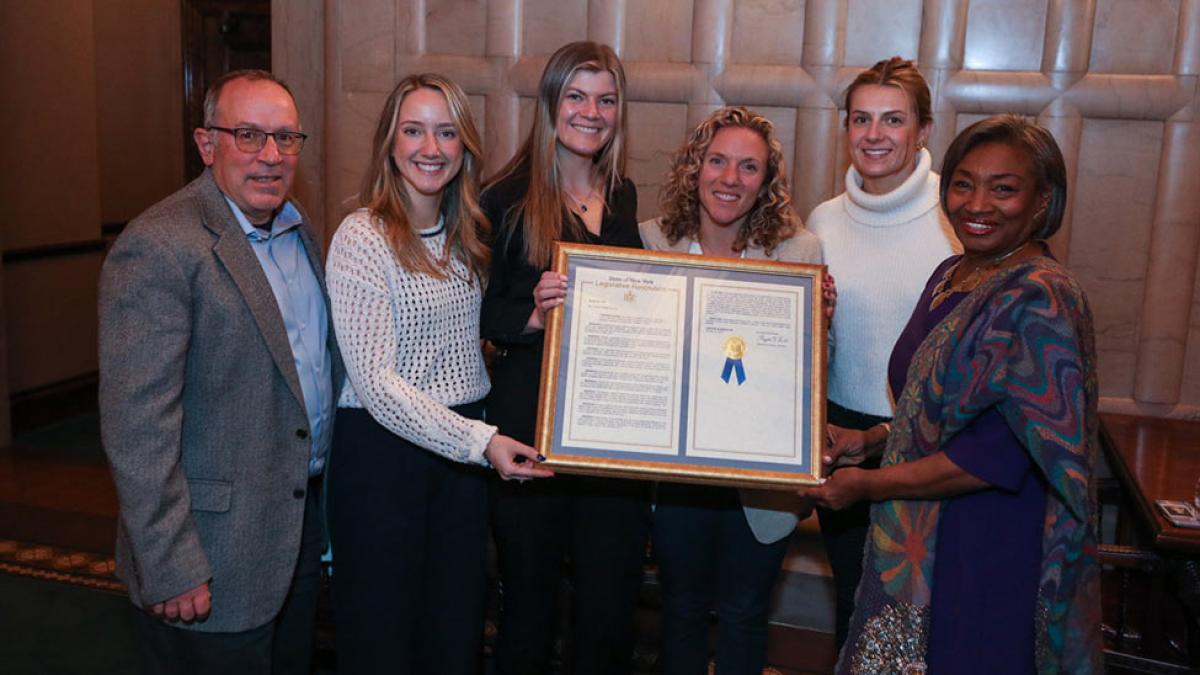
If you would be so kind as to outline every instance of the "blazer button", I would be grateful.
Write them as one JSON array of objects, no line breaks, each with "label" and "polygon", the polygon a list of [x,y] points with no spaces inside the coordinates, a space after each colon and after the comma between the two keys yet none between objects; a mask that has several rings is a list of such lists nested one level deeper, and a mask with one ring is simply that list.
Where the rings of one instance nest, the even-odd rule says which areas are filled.
[{"label": "blazer button", "polygon": [[297,488],[293,491],[293,495],[295,499],[300,499],[304,498],[306,493],[304,489]]},{"label": "blazer button", "polygon": [[306,439],[309,437],[309,433],[305,428],[301,428],[296,430],[296,434],[297,438],[302,439]]}]

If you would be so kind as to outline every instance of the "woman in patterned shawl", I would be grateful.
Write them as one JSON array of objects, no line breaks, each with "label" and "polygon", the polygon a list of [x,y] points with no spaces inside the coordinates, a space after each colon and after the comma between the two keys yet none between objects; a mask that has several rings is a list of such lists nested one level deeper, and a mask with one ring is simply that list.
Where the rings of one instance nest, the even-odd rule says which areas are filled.
[{"label": "woman in patterned shawl", "polygon": [[[946,153],[940,181],[941,203],[965,251],[946,260],[933,274],[892,354],[888,377],[898,405],[880,471],[840,468],[820,487],[805,492],[819,504],[836,509],[864,500],[873,502],[866,558],[849,637],[839,659],[839,673],[1100,673],[1099,572],[1096,560],[1093,467],[1097,450],[1097,395],[1091,314],[1082,287],[1051,255],[1044,241],[1060,227],[1066,201],[1066,172],[1061,153],[1049,132],[1016,116],[1001,115],[978,122],[960,133]],[[830,455],[839,455],[836,437]]]}]

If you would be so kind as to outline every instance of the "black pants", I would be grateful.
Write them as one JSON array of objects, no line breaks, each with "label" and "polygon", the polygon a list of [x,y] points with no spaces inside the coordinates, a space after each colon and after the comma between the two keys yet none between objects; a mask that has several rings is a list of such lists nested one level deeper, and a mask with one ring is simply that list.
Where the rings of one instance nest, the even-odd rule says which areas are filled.
[{"label": "black pants", "polygon": [[492,517],[503,590],[497,659],[500,672],[506,675],[539,675],[549,672],[558,617],[558,592],[563,576],[564,558],[569,555],[573,572],[574,592],[571,616],[572,640],[570,671],[576,675],[595,673],[629,675],[634,641],[633,621],[642,575],[642,566],[649,526],[649,486],[638,481],[561,476],[521,483],[492,480]]},{"label": "black pants", "polygon": [[[818,508],[817,511],[826,552],[832,569],[836,601],[835,630],[836,645],[839,652],[847,637],[850,619],[854,608],[855,595],[861,578],[864,553],[870,518],[870,502],[861,502],[843,510],[835,511]],[[849,410],[829,400],[827,406],[827,418],[829,423],[846,428],[863,430],[890,419]],[[879,458],[864,461],[860,468],[871,469],[879,468]]]},{"label": "black pants", "polygon": [[159,620],[141,609],[134,609],[134,622],[142,670],[145,675],[308,675],[310,671],[316,610],[320,584],[320,557],[323,546],[320,499],[321,478],[310,479],[307,489],[301,544],[294,576],[282,609],[274,620],[258,628],[236,633],[216,633],[185,629]]},{"label": "black pants", "polygon": [[791,537],[786,537],[768,545],[757,541],[747,521],[737,489],[722,487],[660,483],[654,519],[654,548],[663,595],[661,671],[668,675],[704,675],[708,666],[709,610],[716,606],[718,621],[716,672],[725,675],[761,675],[766,659],[768,622],[771,594]]},{"label": "black pants", "polygon": [[[485,469],[459,464],[403,440],[375,422],[364,409],[338,409],[329,474],[329,516],[332,545],[338,672],[353,675],[368,673],[456,675],[477,673],[480,664],[485,596],[485,567],[488,505]],[[454,409],[465,416],[478,417],[483,406],[475,404]]]}]

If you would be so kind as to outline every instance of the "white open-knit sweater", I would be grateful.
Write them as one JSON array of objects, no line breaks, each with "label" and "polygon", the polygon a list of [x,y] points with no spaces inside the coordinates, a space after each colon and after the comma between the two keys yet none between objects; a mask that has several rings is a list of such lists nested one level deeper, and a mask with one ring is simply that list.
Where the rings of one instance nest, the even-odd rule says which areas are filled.
[{"label": "white open-knit sweater", "polygon": [[[478,401],[488,393],[490,386],[480,347],[479,322],[482,291],[480,282],[468,283],[469,271],[463,262],[454,257],[447,280],[408,272],[396,261],[378,221],[364,208],[347,216],[333,238],[327,263],[327,280],[336,335],[351,386],[344,387],[338,407],[366,409],[379,424],[410,442],[459,462],[488,464],[483,453],[497,428],[456,414],[448,407]],[[447,239],[441,223],[433,231],[422,232],[422,240],[436,260],[442,258]]]},{"label": "white open-knit sweater", "polygon": [[829,371],[828,398],[838,405],[877,416],[892,416],[892,404],[887,387],[887,365],[894,344],[907,322],[926,282],[938,263],[962,248],[939,208],[938,175],[932,171],[929,151],[921,149],[915,171],[898,187],[885,195],[871,195],[862,190],[862,178],[852,165],[845,178],[846,192],[817,206],[807,220],[807,228],[821,239],[826,264],[836,281],[838,295],[832,328],[833,348]]}]

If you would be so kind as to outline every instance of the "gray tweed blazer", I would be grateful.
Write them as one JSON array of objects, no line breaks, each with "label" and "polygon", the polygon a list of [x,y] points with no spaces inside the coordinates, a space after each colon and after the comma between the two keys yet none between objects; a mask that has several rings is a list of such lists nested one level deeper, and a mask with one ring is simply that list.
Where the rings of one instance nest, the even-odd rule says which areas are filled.
[{"label": "gray tweed blazer", "polygon": [[[207,621],[183,627],[206,632],[235,632],[262,626],[278,614],[291,581],[300,543],[311,442],[301,387],[280,310],[259,262],[209,171],[133,220],[115,243],[103,266],[100,293],[100,402],[102,437],[120,499],[116,569],[136,606],[160,602],[210,580],[212,611]],[[320,251],[305,221],[300,233],[325,295]],[[335,401],[345,375],[330,326],[328,348],[332,354]]]}]

